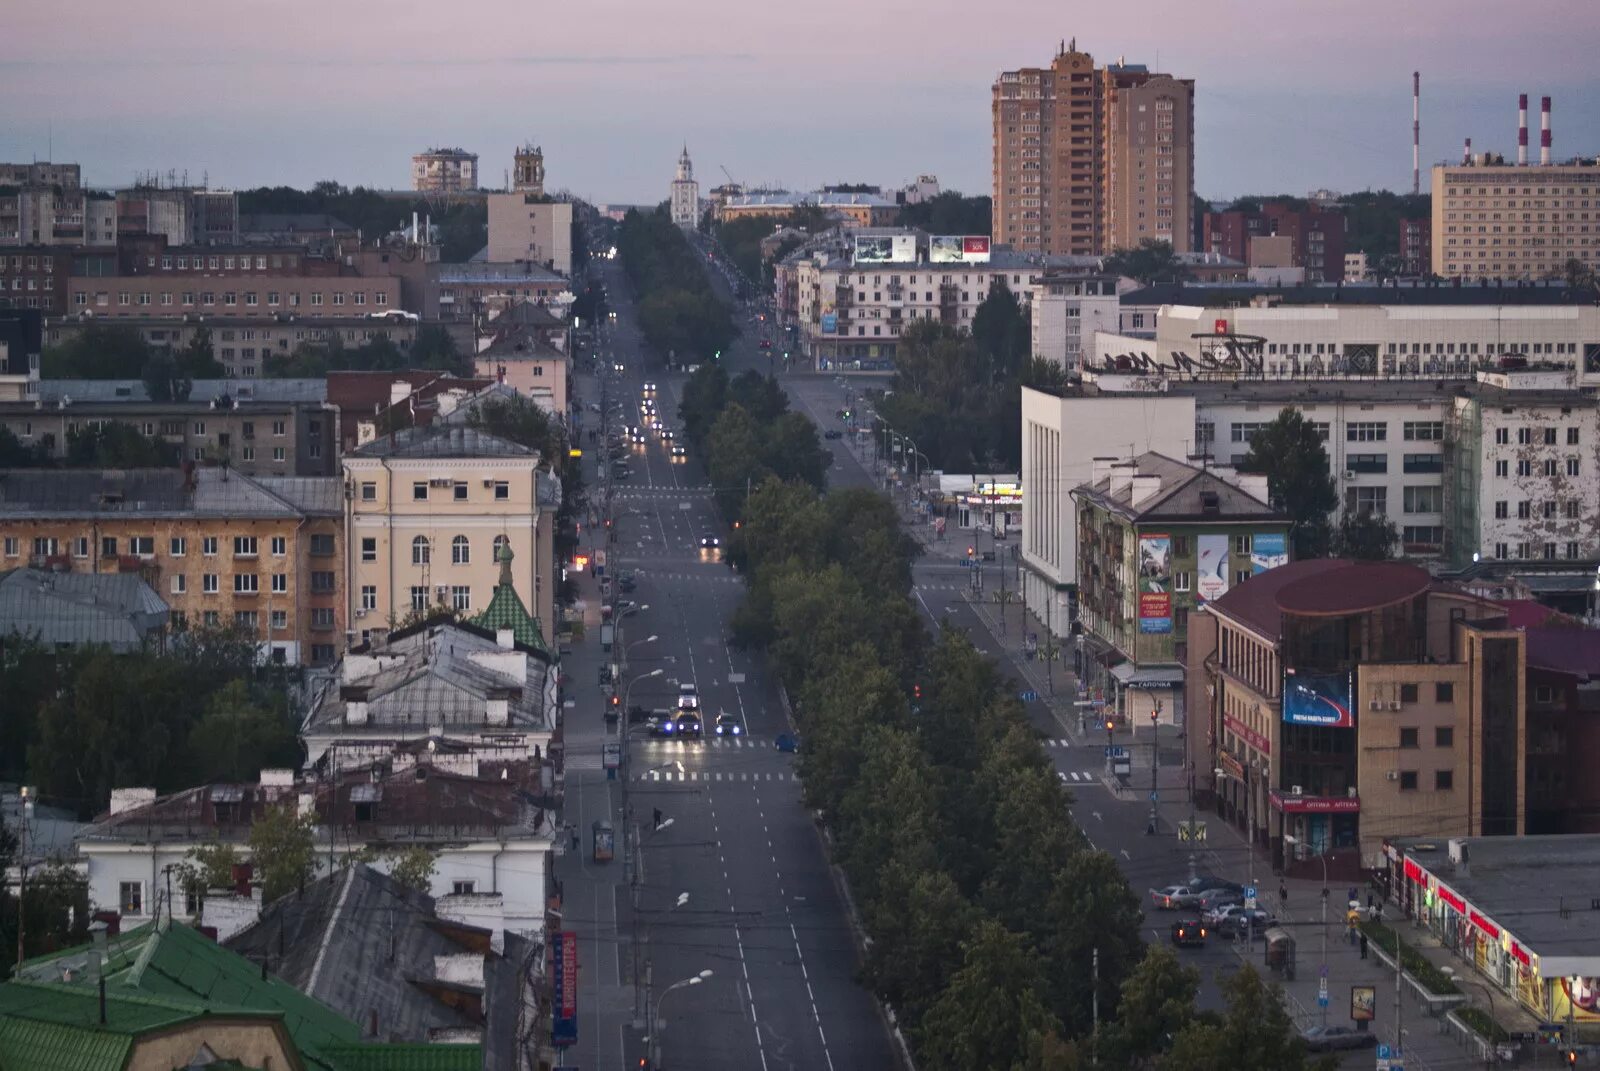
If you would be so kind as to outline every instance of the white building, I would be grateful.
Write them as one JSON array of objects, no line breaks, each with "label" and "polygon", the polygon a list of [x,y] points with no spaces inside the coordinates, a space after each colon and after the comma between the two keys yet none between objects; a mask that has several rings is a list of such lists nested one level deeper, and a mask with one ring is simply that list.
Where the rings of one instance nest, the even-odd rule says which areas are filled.
[{"label": "white building", "polygon": [[1344,255],[1344,281],[1348,283],[1362,283],[1368,280],[1370,268],[1368,258],[1364,251],[1348,252]]},{"label": "white building", "polygon": [[488,245],[486,261],[499,264],[516,262],[533,263],[570,277],[572,272],[573,205],[569,202],[557,202],[532,192],[515,191],[507,193],[492,193],[487,196]]},{"label": "white building", "polygon": [[1029,297],[1032,357],[1074,369],[1081,368],[1087,350],[1097,332],[1116,330],[1120,314],[1119,283],[1118,277],[1046,274],[1034,280]]},{"label": "white building", "polygon": [[680,227],[693,228],[699,224],[699,213],[698,183],[694,180],[692,163],[685,145],[678,160],[675,177],[671,185],[670,202],[671,221]]}]

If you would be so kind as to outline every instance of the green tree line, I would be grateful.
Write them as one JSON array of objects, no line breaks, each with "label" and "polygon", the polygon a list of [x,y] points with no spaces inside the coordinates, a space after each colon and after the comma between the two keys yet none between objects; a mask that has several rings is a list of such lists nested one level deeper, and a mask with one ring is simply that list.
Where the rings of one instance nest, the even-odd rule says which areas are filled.
[{"label": "green tree line", "polygon": [[647,342],[662,356],[677,365],[708,363],[737,336],[728,308],[716,297],[697,252],[662,208],[644,212],[630,209],[618,229],[617,246],[622,263],[637,296],[640,326]]},{"label": "green tree line", "polygon": [[441,259],[449,263],[465,262],[487,244],[487,207],[485,202],[457,202],[444,205],[431,203],[419,196],[416,200],[389,197],[366,187],[348,188],[332,181],[319,181],[310,191],[285,186],[256,188],[239,192],[240,214],[328,214],[358,231],[364,241],[374,240],[410,226],[413,210],[440,229]]}]

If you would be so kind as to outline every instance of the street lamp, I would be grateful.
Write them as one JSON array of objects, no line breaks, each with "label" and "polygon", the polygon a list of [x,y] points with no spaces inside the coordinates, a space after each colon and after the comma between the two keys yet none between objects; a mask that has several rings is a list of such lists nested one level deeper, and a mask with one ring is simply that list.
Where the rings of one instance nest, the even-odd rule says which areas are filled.
[{"label": "street lamp", "polygon": [[[1328,1009],[1327,988],[1327,906],[1329,898],[1326,852],[1317,854],[1322,866],[1323,880],[1321,900],[1321,960],[1319,982],[1319,1001],[1323,1026],[1327,1026]],[[1290,834],[1284,834],[1283,841],[1290,846],[1305,846],[1300,838]]]},{"label": "street lamp", "polygon": [[673,984],[666,988],[656,1000],[647,1025],[647,1034],[646,1045],[651,1067],[660,1065],[659,1051],[658,1018],[662,1003],[667,995],[676,990],[687,987],[697,985],[712,977],[714,972],[710,969],[704,969],[696,975]]}]

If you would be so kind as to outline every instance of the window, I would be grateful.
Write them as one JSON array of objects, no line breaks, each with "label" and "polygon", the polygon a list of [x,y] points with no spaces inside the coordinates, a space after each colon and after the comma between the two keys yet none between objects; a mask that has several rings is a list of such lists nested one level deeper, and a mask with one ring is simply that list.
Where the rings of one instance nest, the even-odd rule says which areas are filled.
[{"label": "window", "polygon": [[1566,445],[1579,445],[1580,439],[1580,429],[1577,427],[1568,427],[1566,430]]},{"label": "window", "polygon": [[452,565],[463,565],[470,564],[470,545],[468,539],[463,535],[458,535],[453,538],[451,547],[452,559]]},{"label": "window", "polygon": [[154,555],[154,536],[134,536],[129,538],[129,553],[138,556],[149,557]]},{"label": "window", "polygon": [[1518,502],[1517,512],[1519,519],[1530,519],[1532,515],[1532,502],[1525,500]]},{"label": "window", "polygon": [[1346,511],[1351,513],[1387,515],[1387,487],[1353,487],[1346,490]]},{"label": "window", "polygon": [[235,536],[233,542],[233,556],[255,558],[258,554],[258,541],[256,536]]},{"label": "window", "polygon": [[1524,477],[1532,475],[1532,463],[1530,459],[1517,460],[1517,466],[1516,470],[1519,477]]},{"label": "window", "polygon": [[286,422],[282,420],[275,420],[272,425],[272,434],[276,437],[283,437],[286,433]]},{"label": "window", "polygon": [[1567,458],[1565,465],[1566,475],[1575,477],[1580,474],[1580,463],[1578,457]]},{"label": "window", "polygon": [[20,541],[17,537],[9,536],[4,538],[4,552],[6,557],[17,557],[20,552]]},{"label": "window", "polygon": [[1543,434],[1542,438],[1544,445],[1557,445],[1557,429],[1553,427],[1542,428]]},{"label": "window", "polygon": [[1509,515],[1508,501],[1503,500],[1498,500],[1494,503],[1493,514],[1496,519],[1507,519]]},{"label": "window", "polygon": [[137,916],[143,914],[142,882],[119,882],[119,912],[124,915]]},{"label": "window", "polygon": [[209,557],[216,556],[218,549],[218,538],[214,536],[206,536],[202,538],[202,551],[203,555]]},{"label": "window", "polygon": [[102,537],[101,544],[101,556],[105,558],[113,558],[117,556],[118,540],[114,537]]},{"label": "window", "polygon": [[1442,508],[1442,488],[1437,486],[1424,486],[1406,486],[1403,490],[1403,507],[1405,513],[1431,513],[1440,512]]},{"label": "window", "polygon": [[496,481],[493,488],[495,500],[504,501],[509,499],[509,484],[504,481]]},{"label": "window", "polygon": [[214,573],[207,573],[202,575],[202,590],[204,594],[216,594],[220,591],[219,582],[219,575]]},{"label": "window", "polygon": [[1498,445],[1509,445],[1509,429],[1503,427],[1495,428],[1495,443]]},{"label": "window", "polygon": [[416,536],[412,542],[412,561],[414,565],[422,565],[429,564],[431,560],[431,546],[427,538],[422,536]]},{"label": "window", "polygon": [[1437,473],[1442,472],[1442,454],[1408,454],[1403,455],[1403,471],[1408,474]]},{"label": "window", "polygon": [[270,548],[271,554],[275,557],[285,557],[287,545],[286,537],[282,536],[272,536],[270,542]]},{"label": "window", "polygon": [[273,447],[272,454],[272,461],[280,463],[286,461],[286,447]]},{"label": "window", "polygon": [[1173,587],[1175,592],[1186,592],[1190,590],[1191,586],[1191,577],[1189,573],[1184,571],[1178,571],[1173,573]]},{"label": "window", "polygon": [[1435,728],[1435,746],[1447,748],[1453,747],[1453,727],[1442,726]]},{"label": "window", "polygon": [[257,612],[252,610],[237,610],[234,615],[234,622],[236,626],[255,632],[259,627],[259,617]]},{"label": "window", "polygon": [[313,571],[311,575],[312,591],[318,594],[328,594],[335,591],[335,573],[331,571]]},{"label": "window", "polygon": [[457,585],[451,587],[451,605],[454,610],[462,612],[471,610],[470,587],[465,585]]},{"label": "window", "polygon": [[360,496],[362,501],[369,502],[376,501],[376,484],[373,482],[363,482],[360,486]]},{"label": "window", "polygon": [[1387,425],[1383,422],[1353,422],[1347,425],[1347,441],[1358,442],[1368,442],[1387,441]]},{"label": "window", "polygon": [[286,630],[288,624],[287,611],[281,610],[273,610],[270,616],[270,625],[273,630]]},{"label": "window", "polygon": [[1527,427],[1517,428],[1517,440],[1519,445],[1531,445],[1533,438],[1532,429]]},{"label": "window", "polygon": [[1234,544],[1233,548],[1235,554],[1246,555],[1251,552],[1251,536],[1247,535],[1238,535],[1234,537]]},{"label": "window", "polygon": [[410,586],[410,607],[413,612],[422,612],[426,610],[428,605],[428,588],[424,586]]},{"label": "window", "polygon": [[273,594],[287,594],[287,573],[275,573],[271,575],[271,590]]},{"label": "window", "polygon": [[1403,439],[1409,441],[1437,441],[1443,439],[1444,422],[1418,422],[1406,421],[1403,428]]},{"label": "window", "polygon": [[1453,770],[1439,770],[1435,772],[1435,790],[1453,790]]},{"label": "window", "polygon": [[1415,683],[1404,683],[1400,685],[1400,701],[1403,703],[1416,703],[1419,698],[1419,686]]},{"label": "window", "polygon": [[1387,473],[1387,456],[1383,454],[1349,454],[1346,459],[1350,471],[1358,473],[1378,474]]},{"label": "window", "polygon": [[452,895],[474,895],[476,891],[476,885],[475,880],[454,880],[452,883]]},{"label": "window", "polygon": [[333,556],[335,552],[334,535],[327,533],[311,534],[309,548],[309,553],[314,556],[325,557]]},{"label": "window", "polygon": [[[89,558],[89,538],[85,536],[78,536],[72,541],[73,555],[78,558]],[[47,541],[49,549],[47,553],[53,556],[56,552],[56,541],[52,539]],[[40,540],[35,539],[35,553],[40,553],[39,548]]]},{"label": "window", "polygon": [[455,501],[466,501],[468,497],[468,489],[465,482],[456,482],[453,487],[453,497]]},{"label": "window", "polygon": [[377,599],[376,594],[377,590],[375,585],[363,585],[360,590],[360,608],[365,611],[373,611],[377,609]]},{"label": "window", "polygon": [[330,607],[312,607],[311,612],[311,622],[312,628],[321,630],[330,629],[334,626],[334,610]]},{"label": "window", "polygon": [[212,610],[207,610],[202,613],[202,624],[206,627],[211,628],[219,626],[220,622],[220,615],[218,611]]},{"label": "window", "polygon": [[506,550],[509,546],[509,540],[507,536],[503,534],[499,534],[494,537],[491,558],[494,562],[500,562],[502,559],[502,552]]},{"label": "window", "polygon": [[1418,775],[1416,771],[1400,771],[1399,782],[1400,791],[1416,791],[1418,783]]},{"label": "window", "polygon": [[180,595],[186,593],[186,576],[181,573],[172,576],[170,584],[170,589],[172,594]]},{"label": "window", "polygon": [[413,501],[425,501],[428,496],[428,483],[425,481],[416,481],[413,485]]},{"label": "window", "polygon": [[243,573],[234,575],[234,594],[239,595],[253,595],[259,593],[259,578],[257,574],[251,573]]},{"label": "window", "polygon": [[1453,682],[1435,682],[1435,702],[1440,703],[1448,703],[1453,702]]}]

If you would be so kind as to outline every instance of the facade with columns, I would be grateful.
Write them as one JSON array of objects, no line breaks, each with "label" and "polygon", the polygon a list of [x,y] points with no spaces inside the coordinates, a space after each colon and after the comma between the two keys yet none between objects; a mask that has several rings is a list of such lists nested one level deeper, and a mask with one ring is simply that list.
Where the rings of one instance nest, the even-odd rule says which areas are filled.
[{"label": "facade with columns", "polygon": [[699,217],[698,185],[693,176],[692,162],[685,146],[678,160],[676,176],[671,186],[670,210],[672,222],[681,227],[693,227],[697,225]]}]

